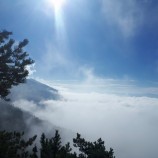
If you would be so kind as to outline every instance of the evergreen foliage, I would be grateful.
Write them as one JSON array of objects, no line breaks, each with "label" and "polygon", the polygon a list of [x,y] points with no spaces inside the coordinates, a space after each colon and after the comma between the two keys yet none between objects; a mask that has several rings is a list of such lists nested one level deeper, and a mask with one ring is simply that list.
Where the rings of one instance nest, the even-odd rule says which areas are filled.
[{"label": "evergreen foliage", "polygon": [[24,83],[26,78],[27,77],[29,73],[27,69],[26,68],[27,65],[30,65],[34,63],[34,61],[30,58],[29,57],[28,53],[23,50],[24,47],[28,44],[28,40],[26,39],[25,39],[21,42],[20,42],[16,45],[14,40],[13,39],[9,39],[9,36],[12,35],[12,32],[10,32],[3,30],[5,31],[0,32],[0,97],[6,100],[7,100],[6,96],[10,93],[10,90],[13,85],[17,85],[20,83]]},{"label": "evergreen foliage", "polygon": [[60,135],[58,131],[55,132],[55,136],[51,138],[46,138],[44,132],[41,136],[40,142],[41,146],[39,150],[37,146],[35,144],[31,152],[31,148],[30,148],[33,144],[36,138],[36,136],[33,137],[26,141],[23,139],[24,133],[15,132],[11,132],[1,131],[0,134],[0,158],[116,158],[112,155],[114,155],[113,149],[110,149],[110,151],[107,151],[104,145],[104,141],[101,140],[101,138],[94,142],[92,142],[86,141],[83,137],[82,139],[80,134],[77,134],[77,137],[73,139],[74,147],[78,148],[80,153],[78,154],[74,152],[72,152],[72,149],[69,142],[67,144],[63,145],[62,144]]},{"label": "evergreen foliage", "polygon": [[96,141],[95,142],[91,142],[87,141],[83,138],[81,138],[81,135],[77,133],[77,136],[74,140],[73,138],[74,147],[78,147],[80,152],[82,153],[78,156],[81,158],[116,158],[112,155],[114,154],[113,149],[110,148],[110,151],[107,151],[104,144],[104,140],[103,142],[101,138],[100,138]]},{"label": "evergreen foliage", "polygon": [[25,133],[13,132],[0,131],[0,158],[28,158],[32,156],[34,156],[30,154],[28,150],[28,147],[32,145],[36,138],[36,136],[34,136],[28,140],[27,141],[23,138],[24,134]]}]

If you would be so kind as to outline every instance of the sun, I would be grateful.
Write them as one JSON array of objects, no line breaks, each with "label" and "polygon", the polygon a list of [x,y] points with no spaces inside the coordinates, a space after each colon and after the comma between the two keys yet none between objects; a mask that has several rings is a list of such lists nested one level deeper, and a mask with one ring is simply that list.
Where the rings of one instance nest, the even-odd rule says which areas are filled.
[{"label": "sun", "polygon": [[63,6],[65,2],[65,0],[49,0],[49,2],[53,7],[55,10],[60,10]]}]

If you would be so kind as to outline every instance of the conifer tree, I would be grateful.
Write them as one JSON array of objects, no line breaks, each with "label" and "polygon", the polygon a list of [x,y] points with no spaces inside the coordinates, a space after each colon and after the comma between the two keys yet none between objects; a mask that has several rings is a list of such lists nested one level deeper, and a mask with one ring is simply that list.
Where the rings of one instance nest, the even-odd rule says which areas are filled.
[{"label": "conifer tree", "polygon": [[0,131],[0,158],[29,158],[31,154],[30,153],[28,149],[34,142],[36,138],[36,136],[31,137],[29,140],[25,140],[24,137],[23,139],[24,133],[16,132],[12,132]]},{"label": "conifer tree", "polygon": [[10,90],[12,86],[20,84],[25,82],[25,80],[29,73],[27,69],[26,70],[26,66],[33,64],[34,62],[29,56],[29,55],[25,50],[24,52],[24,47],[28,44],[28,40],[26,39],[25,39],[17,44],[15,44],[15,40],[9,38],[10,35],[12,35],[12,32],[9,32],[4,30],[0,32],[0,97],[6,100],[7,100],[6,96],[10,93]]},{"label": "conifer tree", "polygon": [[32,144],[33,144],[36,138],[36,136],[34,136],[27,140],[23,139],[24,134],[25,133],[0,131],[0,158],[115,158],[114,155],[113,149],[107,150],[106,149],[104,143],[101,138],[94,142],[92,142],[86,141],[83,137],[82,139],[80,134],[77,134],[77,137],[73,139],[74,147],[80,148],[79,149],[80,153],[76,154],[75,152],[72,152],[69,141],[66,145],[62,145],[60,135],[57,130],[55,133],[55,136],[51,138],[46,138],[44,133],[41,136],[40,144],[41,143],[40,153],[37,151],[39,151],[37,146],[36,145],[32,148]]},{"label": "conifer tree", "polygon": [[37,146],[35,145],[32,150],[33,154],[29,156],[31,157],[29,158],[38,158],[37,153],[38,153]]},{"label": "conifer tree", "polygon": [[55,136],[49,139],[45,137],[45,134],[42,134],[41,139],[41,151],[40,149],[41,153],[41,158],[56,158],[57,156],[58,155],[59,155],[61,148],[61,138],[58,131],[56,129]]},{"label": "conifer tree", "polygon": [[103,142],[101,138],[100,138],[96,141],[95,142],[91,142],[87,141],[83,138],[81,138],[81,135],[77,133],[77,137],[73,139],[74,147],[78,147],[80,152],[82,153],[79,154],[79,158],[116,158],[112,155],[114,154],[113,149],[110,148],[110,151],[107,151],[104,144],[104,140]]}]

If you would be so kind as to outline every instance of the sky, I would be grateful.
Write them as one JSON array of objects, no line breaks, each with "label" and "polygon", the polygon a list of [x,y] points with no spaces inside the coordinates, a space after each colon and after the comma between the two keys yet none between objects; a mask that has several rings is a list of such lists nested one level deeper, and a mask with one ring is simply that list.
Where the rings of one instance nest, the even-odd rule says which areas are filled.
[{"label": "sky", "polygon": [[106,141],[108,147],[113,147],[117,158],[140,158],[157,157],[157,136],[158,130],[157,126],[158,116],[158,38],[158,20],[157,16],[158,10],[158,0],[68,0],[55,2],[55,0],[13,0],[0,0],[0,22],[1,30],[5,29],[13,32],[12,38],[17,42],[27,38],[29,43],[26,49],[35,62],[32,68],[28,68],[31,73],[30,77],[57,89],[64,99],[59,101],[47,100],[43,100],[38,104],[44,104],[46,108],[41,110],[36,105],[36,103],[25,100],[17,100],[14,105],[32,113],[36,116],[45,120],[49,121],[53,124],[82,134],[90,139],[101,137]]},{"label": "sky", "polygon": [[51,80],[84,80],[84,70],[92,70],[95,75],[102,78],[123,79],[129,79],[144,82],[157,82],[158,76],[158,50],[157,46],[158,40],[158,29],[157,31],[158,23],[157,16],[158,5],[156,0],[85,0],[67,0],[60,6],[56,7],[51,0],[37,0],[33,1],[29,0],[15,1],[7,0],[3,1],[1,0],[0,3],[1,8],[0,12],[1,30],[5,29],[13,32],[12,38],[18,41],[28,38],[30,42],[26,49],[27,49],[30,55],[36,62],[35,66],[36,72],[33,76]]}]

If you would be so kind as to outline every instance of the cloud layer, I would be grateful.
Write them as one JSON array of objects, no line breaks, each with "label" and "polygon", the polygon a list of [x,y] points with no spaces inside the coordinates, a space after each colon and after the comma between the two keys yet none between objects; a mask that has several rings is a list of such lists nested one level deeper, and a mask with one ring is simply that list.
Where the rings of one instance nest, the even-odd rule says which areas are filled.
[{"label": "cloud layer", "polygon": [[82,85],[82,90],[85,85],[84,91],[75,91],[75,86],[66,84],[57,85],[61,91],[59,92],[63,95],[64,99],[59,101],[47,100],[41,102],[42,105],[46,105],[44,109],[39,108],[33,103],[25,101],[18,102],[17,101],[15,105],[23,109],[32,113],[36,116],[40,118],[48,121],[58,126],[80,133],[88,139],[93,141],[100,137],[104,139],[108,148],[110,147],[114,148],[115,154],[117,158],[143,158],[154,157],[158,154],[157,149],[158,144],[157,139],[158,126],[157,128],[158,114],[158,98],[128,96],[103,92],[95,92],[92,90],[85,91],[87,83]]}]

